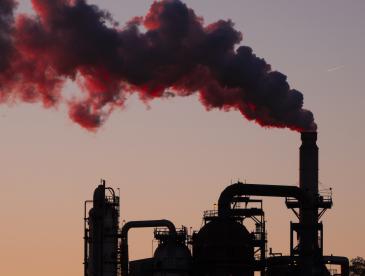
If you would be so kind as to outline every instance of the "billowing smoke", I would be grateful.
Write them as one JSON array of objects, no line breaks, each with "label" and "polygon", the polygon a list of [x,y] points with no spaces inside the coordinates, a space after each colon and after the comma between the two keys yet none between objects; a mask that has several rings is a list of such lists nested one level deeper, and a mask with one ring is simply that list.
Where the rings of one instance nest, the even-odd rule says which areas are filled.
[{"label": "billowing smoke", "polygon": [[[243,35],[235,29],[231,21],[221,20],[205,26],[202,18],[197,16],[194,11],[178,0],[166,0],[154,2],[146,16],[132,18],[123,28],[117,24],[109,13],[83,0],[31,0],[36,15],[19,15],[14,19],[14,0],[0,0],[0,101],[4,103],[21,101],[30,102],[42,102],[45,107],[52,107],[65,102],[69,108],[69,115],[71,119],[89,130],[96,130],[114,109],[123,107],[130,94],[137,93],[143,101],[147,102],[157,98],[176,96],[187,96],[198,93],[201,102],[208,110],[216,108],[226,111],[237,110],[245,117],[267,127],[285,127],[300,131],[317,129],[311,111],[303,109],[303,95],[298,91],[290,88],[285,75],[271,69],[264,59],[257,57],[248,46],[239,46]],[[79,84],[83,97],[63,98],[61,93],[64,82],[68,79],[74,80]]]}]

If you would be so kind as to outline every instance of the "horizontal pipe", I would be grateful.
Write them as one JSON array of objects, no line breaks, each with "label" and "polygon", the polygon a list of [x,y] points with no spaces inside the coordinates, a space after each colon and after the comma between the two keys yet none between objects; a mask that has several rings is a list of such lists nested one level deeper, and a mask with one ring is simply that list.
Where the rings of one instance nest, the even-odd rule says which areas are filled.
[{"label": "horizontal pipe", "polygon": [[121,234],[122,238],[125,237],[127,238],[128,232],[131,228],[137,228],[156,227],[161,227],[166,226],[169,230],[170,234],[175,235],[176,235],[176,227],[171,221],[164,219],[160,220],[151,220],[135,221],[131,221],[124,224],[121,230]]},{"label": "horizontal pipe", "polygon": [[231,209],[230,204],[235,196],[250,195],[259,196],[282,197],[291,197],[295,198],[299,201],[303,202],[307,199],[306,194],[299,187],[295,186],[270,185],[262,184],[245,184],[238,182],[227,187],[221,194],[218,201],[218,212],[219,216],[229,216]]}]

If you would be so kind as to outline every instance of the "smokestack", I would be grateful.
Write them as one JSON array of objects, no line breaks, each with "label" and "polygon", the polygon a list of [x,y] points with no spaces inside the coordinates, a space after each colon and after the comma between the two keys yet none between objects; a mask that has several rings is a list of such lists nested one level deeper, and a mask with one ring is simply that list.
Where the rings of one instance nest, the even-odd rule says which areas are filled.
[{"label": "smokestack", "polygon": [[302,144],[300,148],[300,188],[307,194],[308,200],[300,202],[300,213],[299,220],[300,224],[299,235],[299,246],[300,264],[303,275],[321,275],[321,267],[320,263],[321,253],[318,234],[319,229],[318,218],[318,155],[318,148],[316,144],[317,138],[317,132],[302,132],[301,135]]},{"label": "smokestack", "polygon": [[316,143],[317,139],[317,132],[302,132],[301,135],[302,144],[300,148],[300,188],[312,195],[318,194],[318,147]]}]

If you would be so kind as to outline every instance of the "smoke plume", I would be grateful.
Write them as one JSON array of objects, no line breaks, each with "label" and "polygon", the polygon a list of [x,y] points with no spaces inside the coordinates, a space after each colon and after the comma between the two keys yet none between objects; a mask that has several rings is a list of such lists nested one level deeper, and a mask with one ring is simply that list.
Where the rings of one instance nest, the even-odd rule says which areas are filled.
[{"label": "smoke plume", "polygon": [[[47,108],[57,106],[60,102],[68,105],[70,118],[86,129],[95,130],[103,123],[114,109],[123,107],[130,94],[137,93],[142,100],[147,102],[157,98],[167,98],[173,96],[187,96],[197,93],[201,102],[208,110],[216,108],[226,111],[237,110],[246,118],[267,127],[285,127],[299,131],[317,129],[312,112],[303,109],[303,96],[299,91],[290,88],[285,75],[271,69],[264,59],[257,57],[248,46],[239,46],[242,40],[242,34],[234,28],[234,24],[229,20],[221,20],[205,26],[202,18],[196,15],[194,11],[178,0],[164,0],[154,2],[145,16],[132,18],[124,27],[120,27],[108,12],[88,3],[84,0],[31,0],[36,15],[19,14],[14,18],[15,0],[0,0],[0,102],[40,102]],[[83,98],[75,97],[68,99],[62,97],[62,87],[67,79],[75,80],[81,88]]]}]

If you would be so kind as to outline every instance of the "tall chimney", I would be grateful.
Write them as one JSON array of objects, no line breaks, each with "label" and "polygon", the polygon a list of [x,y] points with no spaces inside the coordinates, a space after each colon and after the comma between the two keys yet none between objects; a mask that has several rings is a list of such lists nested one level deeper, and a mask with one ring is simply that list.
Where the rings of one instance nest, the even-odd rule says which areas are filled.
[{"label": "tall chimney", "polygon": [[301,135],[302,144],[300,148],[300,188],[312,195],[318,195],[318,148],[316,144],[317,138],[317,132],[302,132]]},{"label": "tall chimney", "polygon": [[301,270],[304,275],[318,275],[318,261],[321,255],[320,251],[318,233],[319,228],[318,219],[318,200],[319,196],[318,185],[318,148],[316,144],[317,136],[317,132],[303,132],[301,135],[302,144],[300,148],[300,187],[307,195],[308,199],[300,204],[300,221],[299,244],[299,250]]}]

